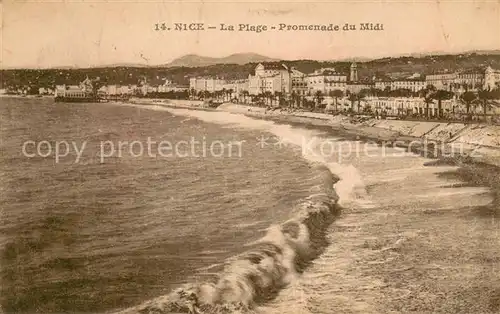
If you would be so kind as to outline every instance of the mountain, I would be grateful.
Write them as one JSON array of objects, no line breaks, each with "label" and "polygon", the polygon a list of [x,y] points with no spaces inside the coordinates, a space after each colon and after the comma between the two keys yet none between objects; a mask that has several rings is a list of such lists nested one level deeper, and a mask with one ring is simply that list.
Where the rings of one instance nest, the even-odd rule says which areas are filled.
[{"label": "mountain", "polygon": [[200,67],[213,65],[220,64],[237,64],[241,65],[249,63],[278,61],[280,60],[271,58],[261,55],[253,53],[237,53],[239,54],[234,54],[221,58],[217,58],[201,56],[194,54],[186,55],[176,59],[169,63],[163,66],[170,67]]},{"label": "mountain", "polygon": [[151,66],[146,64],[136,63],[116,63],[114,64],[110,64],[97,66],[91,67],[94,68],[102,68],[109,67],[107,68],[125,67],[131,67],[138,68],[145,67],[143,68],[149,67],[153,67]]}]

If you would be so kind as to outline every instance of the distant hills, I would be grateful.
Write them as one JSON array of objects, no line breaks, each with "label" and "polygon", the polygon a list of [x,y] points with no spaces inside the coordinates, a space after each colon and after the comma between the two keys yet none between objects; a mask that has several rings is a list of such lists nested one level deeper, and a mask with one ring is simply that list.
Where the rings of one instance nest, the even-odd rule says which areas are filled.
[{"label": "distant hills", "polygon": [[[228,65],[232,64],[239,65],[253,64],[261,62],[273,62],[298,63],[302,62],[311,63],[324,63],[326,64],[352,62],[365,63],[383,63],[389,60],[409,60],[418,61],[426,61],[454,57],[455,59],[468,58],[479,58],[487,56],[494,58],[500,55],[500,50],[472,50],[467,52],[456,53],[438,52],[440,51],[425,53],[410,53],[378,58],[360,57],[344,58],[340,59],[318,60],[305,59],[297,60],[287,60],[272,58],[255,53],[238,53],[223,57],[210,57],[193,54],[185,55],[175,59],[168,63],[164,64],[126,63],[119,63],[87,67],[83,68],[116,68],[120,67],[135,68],[171,68],[175,67],[198,68],[219,65]],[[79,69],[79,67],[73,66],[56,66],[48,69],[62,69],[66,70],[75,69]],[[3,69],[10,69],[5,67]]]},{"label": "distant hills", "polygon": [[279,59],[275,59],[254,53],[237,53],[225,57],[219,58],[207,57],[194,54],[186,55],[176,59],[169,63],[163,66],[168,67],[201,67],[219,64],[236,64],[241,65],[249,63],[266,62],[279,61]]},{"label": "distant hills", "polygon": [[388,57],[369,60],[363,60],[356,58],[349,60],[326,61],[312,60],[279,60],[252,53],[242,53],[220,58],[206,57],[192,54],[181,57],[163,65],[126,64],[126,63],[86,68],[73,68],[69,67],[31,70],[27,69],[0,69],[0,86],[26,86],[36,82],[38,86],[52,86],[56,84],[76,84],[87,77],[100,77],[103,83],[131,85],[136,84],[145,78],[150,82],[167,79],[177,84],[188,85],[190,77],[220,77],[228,80],[248,78],[248,74],[254,74],[255,66],[260,62],[270,62],[283,63],[300,71],[307,74],[321,68],[334,67],[338,72],[348,74],[352,60],[356,60],[358,64],[358,74],[361,80],[381,77],[402,78],[410,76],[416,73],[427,75],[433,73],[466,70],[484,71],[484,67],[491,66],[496,69],[500,69],[500,50],[482,51],[472,51],[452,54],[440,53]]}]

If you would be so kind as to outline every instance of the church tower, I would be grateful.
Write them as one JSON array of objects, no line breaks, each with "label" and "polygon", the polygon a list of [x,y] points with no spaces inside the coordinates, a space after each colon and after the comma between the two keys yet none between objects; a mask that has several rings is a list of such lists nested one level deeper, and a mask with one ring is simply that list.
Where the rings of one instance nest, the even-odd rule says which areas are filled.
[{"label": "church tower", "polygon": [[350,81],[355,82],[357,82],[358,81],[358,77],[357,66],[355,62],[353,62],[350,67]]}]

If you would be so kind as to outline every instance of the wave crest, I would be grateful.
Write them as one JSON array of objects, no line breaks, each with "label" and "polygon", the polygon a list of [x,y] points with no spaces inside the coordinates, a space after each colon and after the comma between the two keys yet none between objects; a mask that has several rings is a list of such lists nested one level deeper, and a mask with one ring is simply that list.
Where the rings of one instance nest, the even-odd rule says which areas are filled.
[{"label": "wave crest", "polygon": [[326,229],[332,222],[339,212],[337,204],[338,198],[333,186],[339,179],[334,175],[323,165],[314,165],[313,170],[319,183],[315,188],[316,193],[301,201],[294,209],[295,214],[293,218],[279,225],[272,225],[263,238],[249,245],[248,250],[228,261],[226,266],[215,283],[195,283],[187,284],[165,296],[154,299],[136,308],[125,311],[129,313],[242,313],[267,300],[275,297],[279,290],[293,281],[296,276],[304,270],[312,260],[320,254],[327,245],[325,238]]}]

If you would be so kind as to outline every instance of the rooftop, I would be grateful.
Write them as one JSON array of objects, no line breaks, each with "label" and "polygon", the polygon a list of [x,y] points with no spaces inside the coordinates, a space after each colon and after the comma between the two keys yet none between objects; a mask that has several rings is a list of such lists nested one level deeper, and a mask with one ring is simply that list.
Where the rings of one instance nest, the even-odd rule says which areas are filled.
[{"label": "rooftop", "polygon": [[258,64],[258,66],[262,65],[266,70],[287,70],[288,72],[289,68],[284,64],[280,63],[264,62],[263,62]]}]

